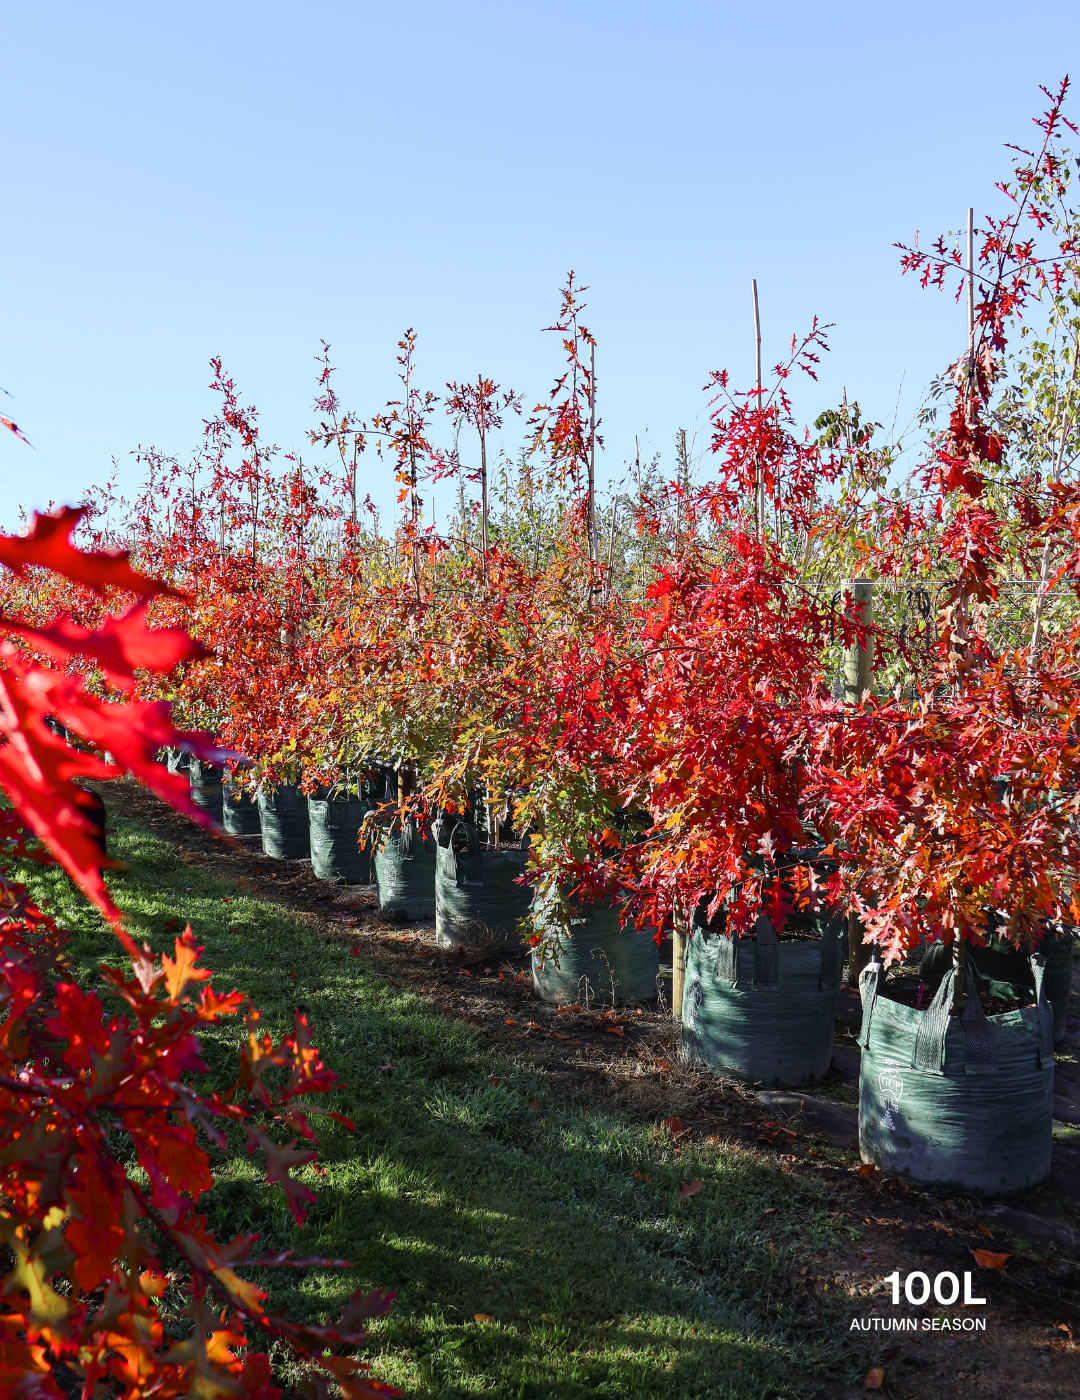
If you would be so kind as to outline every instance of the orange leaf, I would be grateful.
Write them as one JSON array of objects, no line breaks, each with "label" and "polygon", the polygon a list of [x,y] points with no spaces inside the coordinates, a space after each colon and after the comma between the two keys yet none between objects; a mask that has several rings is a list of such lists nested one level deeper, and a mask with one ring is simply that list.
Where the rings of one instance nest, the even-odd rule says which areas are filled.
[{"label": "orange leaf", "polygon": [[862,1163],[856,1170],[856,1174],[863,1179],[869,1179],[874,1176],[876,1169],[872,1163]]},{"label": "orange leaf", "polygon": [[884,1368],[878,1366],[870,1369],[864,1378],[864,1388],[871,1390],[880,1390],[884,1382]]},{"label": "orange leaf", "polygon": [[1013,1255],[1006,1253],[997,1253],[987,1250],[979,1249],[970,1251],[977,1264],[982,1268],[997,1271],[1003,1270],[1007,1261]]},{"label": "orange leaf", "polygon": [[680,1198],[685,1199],[701,1192],[704,1188],[704,1182],[700,1179],[696,1179],[690,1182],[682,1184],[680,1190]]},{"label": "orange leaf", "polygon": [[620,1026],[610,1026],[606,1028],[607,1033],[615,1035],[622,1038],[625,1034],[623,1026],[619,1025]]},{"label": "orange leaf", "polygon": [[993,1239],[992,1232],[984,1222],[979,1224],[979,1231],[986,1239]]},{"label": "orange leaf", "polygon": [[490,1323],[494,1323],[495,1319],[493,1315],[486,1313],[479,1312],[474,1314],[474,1321],[481,1324]]},{"label": "orange leaf", "polygon": [[644,1183],[651,1180],[650,1176],[646,1173],[638,1172],[633,1172],[634,1179]]},{"label": "orange leaf", "polygon": [[667,1127],[674,1138],[686,1132],[686,1128],[681,1119],[676,1115],[663,1121],[663,1126]]},{"label": "orange leaf", "polygon": [[534,1099],[528,1105],[531,1110],[535,1110],[539,1111],[541,1106],[538,1101]]},{"label": "orange leaf", "polygon": [[167,954],[162,954],[162,964],[165,975],[166,988],[172,1003],[177,1003],[188,983],[206,981],[212,977],[212,973],[206,969],[197,969],[195,965],[203,950],[196,942],[189,924],[181,936],[175,939],[175,961],[169,958]]}]

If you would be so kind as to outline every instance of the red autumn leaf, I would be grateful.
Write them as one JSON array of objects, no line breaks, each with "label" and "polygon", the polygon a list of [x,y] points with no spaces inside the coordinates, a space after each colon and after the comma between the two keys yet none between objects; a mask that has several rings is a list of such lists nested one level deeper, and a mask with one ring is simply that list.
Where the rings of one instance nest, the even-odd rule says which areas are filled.
[{"label": "red autumn leaf", "polygon": [[988,1270],[999,1271],[1003,1270],[1007,1261],[1013,1255],[1006,1253],[999,1253],[981,1249],[970,1250],[975,1261],[980,1267]]},{"label": "red autumn leaf", "polygon": [[138,668],[169,672],[181,663],[206,657],[207,650],[180,628],[148,629],[145,621],[148,604],[145,600],[135,604],[119,617],[107,617],[96,629],[81,627],[66,616],[59,616],[49,627],[39,628],[0,615],[0,627],[23,636],[35,648],[43,651],[65,664],[75,655],[89,656],[100,666],[110,684],[131,696],[135,691],[135,672]]},{"label": "red autumn leaf", "polygon": [[250,1124],[247,1129],[249,1153],[259,1147],[267,1157],[267,1181],[283,1187],[289,1208],[298,1224],[302,1225],[306,1217],[307,1208],[315,1199],[315,1193],[291,1177],[292,1168],[314,1161],[316,1153],[308,1150],[296,1148],[296,1138],[284,1145],[276,1144],[264,1131]]},{"label": "red autumn leaf", "polygon": [[873,1390],[880,1390],[884,1383],[884,1368],[877,1366],[870,1369],[864,1378],[863,1384],[866,1389]]},{"label": "red autumn leaf", "polygon": [[687,1130],[680,1117],[676,1115],[663,1121],[663,1126],[667,1127],[673,1137],[676,1137],[686,1132]]},{"label": "red autumn leaf", "polygon": [[64,507],[49,515],[34,514],[29,531],[23,536],[0,536],[0,563],[6,564],[21,577],[28,566],[35,565],[49,569],[100,594],[110,585],[145,597],[166,596],[180,597],[176,591],[162,581],[150,578],[131,569],[128,551],[93,552],[80,550],[71,543],[70,535],[86,513],[84,508]]},{"label": "red autumn leaf", "polygon": [[690,1182],[682,1184],[680,1188],[680,1198],[685,1199],[701,1192],[704,1188],[704,1181],[700,1179],[695,1179]]},{"label": "red autumn leaf", "polygon": [[3,415],[0,415],[0,425],[4,426],[27,445],[32,446],[32,445],[13,420]]},{"label": "red autumn leaf", "polygon": [[76,1073],[91,1068],[94,1056],[102,1058],[107,1054],[110,1042],[109,1034],[103,1025],[103,1006],[96,992],[86,993],[76,985],[58,982],[55,991],[55,1009],[51,1019],[55,1022],[55,1033],[68,1041],[62,1059]]},{"label": "red autumn leaf", "polygon": [[126,1125],[134,1141],[140,1163],[154,1180],[158,1175],[177,1191],[186,1191],[195,1201],[213,1185],[208,1156],[198,1145],[192,1125],[188,1123],[172,1124],[162,1115],[128,1114]]},{"label": "red autumn leaf", "polygon": [[352,1132],[356,1132],[356,1126],[353,1120],[346,1116],[338,1113],[332,1110],[327,1116],[341,1124]]},{"label": "red autumn leaf", "polygon": [[605,1028],[607,1033],[622,1037],[626,1034],[623,1026],[609,1026]]}]

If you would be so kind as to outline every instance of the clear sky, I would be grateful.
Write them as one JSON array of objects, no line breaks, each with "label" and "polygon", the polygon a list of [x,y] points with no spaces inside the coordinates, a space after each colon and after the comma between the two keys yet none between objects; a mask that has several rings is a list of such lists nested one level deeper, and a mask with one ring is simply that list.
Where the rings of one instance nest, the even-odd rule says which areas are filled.
[{"label": "clear sky", "polygon": [[[342,398],[366,417],[393,395],[395,343],[406,326],[418,330],[420,380],[432,389],[480,371],[538,401],[559,365],[557,338],[542,335],[569,267],[590,287],[586,321],[597,337],[605,474],[619,474],[638,437],[669,460],[677,426],[704,428],[706,373],[726,365],[744,386],[753,374],[750,277],[759,279],[766,363],[815,315],[836,325],[818,387],[799,391],[798,408],[811,417],[847,390],[877,419],[907,421],[930,377],[964,348],[963,308],[901,276],[892,243],[960,227],[969,203],[986,209],[1009,158],[1003,143],[1029,140],[1041,82],[1054,86],[1079,56],[1080,6],[1070,3],[815,3],[445,3],[61,3],[3,3],[0,382],[14,397],[3,401],[37,448],[0,433],[0,521],[12,525],[18,508],[75,498],[119,457],[125,487],[136,479],[127,454],[140,443],[185,453],[213,406],[207,362],[216,353],[262,413],[265,436],[287,448],[305,445],[320,337],[330,341]],[[371,453],[361,488],[388,504],[390,475]]]}]

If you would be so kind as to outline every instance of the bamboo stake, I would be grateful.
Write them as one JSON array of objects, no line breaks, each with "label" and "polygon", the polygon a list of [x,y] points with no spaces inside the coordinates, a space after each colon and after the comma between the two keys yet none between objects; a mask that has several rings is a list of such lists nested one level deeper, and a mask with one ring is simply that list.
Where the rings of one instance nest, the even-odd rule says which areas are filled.
[{"label": "bamboo stake", "polygon": [[[752,292],[756,354],[756,398],[758,414],[762,409],[761,333],[757,282],[755,277],[752,281]],[[763,471],[759,454],[755,460],[755,511],[757,522],[757,530],[759,541],[764,541],[765,517]]]},{"label": "bamboo stake", "polygon": [[970,385],[974,387],[975,349],[974,275],[974,242],[973,209],[969,208],[967,212],[967,301],[969,352],[968,372]]},{"label": "bamboo stake", "polygon": [[478,380],[477,410],[478,414],[481,451],[482,519],[482,535],[483,577],[486,584],[488,576],[489,520],[488,475],[486,456],[486,436],[484,424],[484,400],[482,375]]},{"label": "bamboo stake", "polygon": [[[1032,635],[1029,646],[1028,663],[1028,674],[1034,671],[1040,639],[1043,608],[1047,587],[1051,555],[1051,542],[1048,538],[1044,547],[1040,570],[1040,580],[1034,612]],[[1053,481],[1058,482],[1069,432],[1072,423],[1071,410],[1071,399],[1076,380],[1078,364],[1080,360],[1080,344],[1074,344],[1074,359],[1067,392],[1061,435],[1053,468]]]},{"label": "bamboo stake", "polygon": [[590,558],[594,564],[598,564],[599,558],[596,534],[595,507],[595,426],[596,422],[595,343],[590,345],[590,376],[589,391],[590,413],[590,429],[588,475],[588,523]]}]

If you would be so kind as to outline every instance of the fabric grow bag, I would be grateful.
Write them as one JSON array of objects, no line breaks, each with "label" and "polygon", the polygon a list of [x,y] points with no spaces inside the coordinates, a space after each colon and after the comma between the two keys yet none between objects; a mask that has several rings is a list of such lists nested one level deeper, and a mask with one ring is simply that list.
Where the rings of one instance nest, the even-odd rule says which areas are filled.
[{"label": "fabric grow bag", "polygon": [[251,793],[232,777],[226,777],[222,785],[223,797],[223,825],[226,832],[234,836],[256,835],[260,832],[260,815],[257,801],[251,797]]},{"label": "fabric grow bag", "polygon": [[370,883],[372,878],[370,852],[359,847],[359,830],[370,804],[358,796],[354,786],[351,791],[338,786],[325,795],[308,799],[311,856],[313,872],[318,879],[343,883]]},{"label": "fabric grow bag", "polygon": [[261,785],[258,792],[258,808],[262,838],[262,850],[269,856],[282,859],[304,859],[310,856],[308,808],[307,798],[293,785],[282,785],[272,791]]},{"label": "fabric grow bag", "polygon": [[186,772],[191,762],[191,755],[185,750],[170,747],[167,751],[167,767],[169,772],[174,773]]},{"label": "fabric grow bag", "polygon": [[[1037,949],[1045,957],[1044,989],[1052,1010],[1054,1023],[1054,1043],[1059,1044],[1064,1039],[1072,984],[1073,960],[1073,934],[1071,929],[1055,924],[1050,927]],[[993,937],[984,948],[968,944],[968,956],[981,976],[990,983],[989,989],[1003,996],[1014,995],[1017,990],[1035,991],[1035,984],[1031,964],[1026,954],[1003,939]],[[933,986],[952,964],[952,945],[937,943],[932,945],[920,963],[920,975]]]},{"label": "fabric grow bag", "polygon": [[[620,927],[620,905],[615,902],[581,905],[572,921],[570,937],[558,951],[557,960],[534,949],[532,956],[533,987],[537,995],[547,1003],[588,1005],[594,1001],[622,1001],[649,1000],[656,997],[659,968],[659,951],[652,928],[624,929]],[[534,900],[533,911],[534,922],[539,929],[543,926],[543,911]]]},{"label": "fabric grow bag", "polygon": [[442,820],[436,846],[435,913],[438,947],[497,950],[522,946],[517,923],[528,914],[531,898],[529,888],[514,883],[524,870],[529,851],[526,842],[519,847],[481,847],[476,827],[469,821]]},{"label": "fabric grow bag", "polygon": [[[874,962],[861,974],[860,987],[862,1002],[859,1139],[861,1157],[885,1171],[928,1187],[991,1196],[1013,1194],[1036,1186],[1049,1175],[1052,1151],[1053,1019],[1045,988],[1045,960],[1040,953],[1031,959],[1038,1005],[987,1017],[976,994],[967,998],[963,1017],[949,1016],[955,972],[949,969],[928,1009],[921,1012],[879,994],[882,964]],[[969,965],[969,975],[977,984],[978,973]]]},{"label": "fabric grow bag", "polygon": [[435,913],[435,841],[417,831],[411,819],[407,819],[400,834],[387,834],[375,851],[373,861],[378,907],[383,912],[407,919],[432,918]]},{"label": "fabric grow bag", "polygon": [[770,1086],[801,1086],[820,1080],[830,1069],[840,985],[846,924],[839,915],[831,920],[819,938],[780,942],[770,920],[762,914],[755,925],[755,938],[732,939],[697,926],[687,941],[680,1041],[685,1055],[695,1062]]},{"label": "fabric grow bag", "polygon": [[218,765],[206,762],[193,757],[188,766],[188,773],[192,800],[196,806],[212,815],[219,823],[223,819],[223,769]]}]

